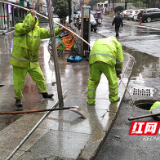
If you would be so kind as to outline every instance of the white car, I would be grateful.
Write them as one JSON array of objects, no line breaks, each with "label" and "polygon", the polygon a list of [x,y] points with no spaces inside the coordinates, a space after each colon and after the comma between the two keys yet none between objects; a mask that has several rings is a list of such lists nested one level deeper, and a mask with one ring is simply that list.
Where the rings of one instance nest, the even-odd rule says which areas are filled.
[{"label": "white car", "polygon": [[125,10],[121,12],[121,16],[125,19],[126,19],[130,18],[127,16],[129,15],[132,10],[133,12],[133,9],[128,9],[130,10]]},{"label": "white car", "polygon": [[132,19],[132,21],[136,12],[137,11],[133,10],[129,12],[131,13],[128,14],[128,19]]},{"label": "white car", "polygon": [[133,15],[133,20],[138,21],[138,14],[144,9],[138,9],[140,10],[136,10],[134,16]]}]

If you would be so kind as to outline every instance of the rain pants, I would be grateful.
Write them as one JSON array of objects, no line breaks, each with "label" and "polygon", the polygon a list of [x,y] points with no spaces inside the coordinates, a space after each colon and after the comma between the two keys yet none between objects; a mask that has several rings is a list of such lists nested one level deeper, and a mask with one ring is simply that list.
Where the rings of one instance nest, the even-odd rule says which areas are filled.
[{"label": "rain pants", "polygon": [[89,69],[90,77],[88,80],[87,104],[93,104],[95,103],[96,89],[99,83],[101,76],[102,73],[105,73],[104,74],[108,80],[109,88],[109,98],[110,102],[114,102],[114,101],[118,100],[118,84],[117,75],[121,74],[122,73],[123,63],[123,53],[122,46],[117,40],[115,37],[107,37],[109,38],[101,39],[97,40],[94,44],[92,49],[90,53],[89,60]]},{"label": "rain pants", "polygon": [[[38,89],[39,93],[43,93],[47,92],[47,88],[44,76],[40,68],[38,60],[39,60],[40,39],[43,39],[51,37],[50,30],[44,29],[46,28],[41,28],[38,26],[39,22],[37,17],[37,22],[35,25],[35,18],[34,16],[33,18],[31,14],[28,14],[25,18],[23,22],[24,23],[20,23],[16,24],[15,29],[13,43],[12,55],[10,61],[10,63],[13,67],[13,78],[14,82],[15,98],[18,99],[22,99],[22,95],[25,79],[27,72],[29,73],[33,80],[35,82]],[[55,35],[56,35],[60,33],[59,28],[55,28]]]}]

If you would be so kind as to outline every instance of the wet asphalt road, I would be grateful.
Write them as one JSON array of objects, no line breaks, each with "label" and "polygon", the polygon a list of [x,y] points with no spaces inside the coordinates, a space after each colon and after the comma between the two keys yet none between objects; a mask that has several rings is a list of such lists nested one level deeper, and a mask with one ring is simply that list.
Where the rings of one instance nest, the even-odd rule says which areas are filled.
[{"label": "wet asphalt road", "polygon": [[[156,100],[160,99],[160,58],[159,60],[160,54],[159,48],[160,40],[160,30],[153,30],[147,26],[151,26],[155,28],[159,25],[160,27],[160,22],[153,22],[150,24],[146,24],[147,28],[141,28],[137,27],[138,23],[130,21],[125,21],[124,27],[120,29],[120,34],[119,41],[123,44],[123,49],[132,55],[135,59],[135,63],[132,74],[129,81],[128,88],[134,101],[135,102],[142,99],[147,100],[151,99]],[[115,122],[109,134],[106,138],[95,158],[95,160],[148,160],[159,160],[159,150],[160,146],[159,139],[160,138],[159,133],[155,136],[133,135],[128,135],[130,130],[131,122],[127,120],[130,117],[138,116],[152,113],[150,111],[133,106],[131,99],[127,92],[126,92],[123,100],[121,106],[119,113]],[[103,26],[99,29],[98,33],[108,36],[114,35],[114,28],[111,27],[111,22],[108,18],[103,21]],[[138,89],[150,89],[151,93],[150,96],[142,95],[133,95],[133,88]],[[139,121],[155,121],[152,117],[147,118],[139,119]]]},{"label": "wet asphalt road", "polygon": [[[137,27],[137,22],[127,21],[127,25],[120,29],[120,34],[119,41],[123,44],[123,49],[129,53],[134,57],[136,61],[128,86],[130,93],[134,87],[141,88],[149,88],[153,90],[153,94],[149,97],[141,96],[133,96],[132,94],[134,100],[143,99],[158,99],[160,96],[159,78],[160,76],[160,63],[159,59],[160,55],[159,49],[160,39],[160,30],[153,30],[149,28],[141,28]],[[131,123],[128,121],[128,117],[135,115],[141,115],[149,112],[141,109],[134,110],[131,99],[130,100],[127,91],[123,100],[119,114],[115,123],[112,129],[102,147],[97,155],[96,160],[129,160],[127,159],[146,160],[151,159],[155,160],[159,160],[159,148],[160,146],[158,141],[146,142],[143,141],[143,136],[129,136],[128,134]],[[0,60],[7,63],[1,63],[0,72],[0,80],[8,81],[10,85],[11,95],[5,95],[2,90],[1,92],[1,109],[5,111],[13,109],[14,99],[10,98],[7,104],[3,104],[3,99],[13,96],[13,86],[12,82],[13,80],[9,73],[10,69],[9,61],[11,54],[13,42],[13,33],[10,33],[5,36],[0,36]],[[111,36],[115,35],[114,29],[111,25],[111,19],[104,19],[103,22],[102,27],[99,27],[97,33],[92,33],[92,35],[95,35],[95,39],[99,37],[99,34],[105,37]],[[0,130],[20,117],[22,115],[18,115],[14,116],[1,116],[0,121]],[[41,49],[46,50],[48,40],[43,40],[41,43]],[[36,92],[30,84],[30,93],[34,93]],[[146,120],[153,120],[151,117]],[[42,26],[46,26],[46,24],[41,24]],[[37,101],[37,103],[41,103],[41,101]],[[27,105],[31,108],[30,104]]]}]

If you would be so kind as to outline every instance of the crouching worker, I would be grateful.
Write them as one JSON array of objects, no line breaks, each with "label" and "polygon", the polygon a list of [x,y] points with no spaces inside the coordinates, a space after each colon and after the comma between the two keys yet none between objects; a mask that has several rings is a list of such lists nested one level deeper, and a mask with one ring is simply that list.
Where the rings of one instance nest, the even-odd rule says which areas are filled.
[{"label": "crouching worker", "polygon": [[110,102],[114,102],[119,101],[120,98],[118,96],[118,83],[117,76],[120,80],[122,71],[123,63],[123,52],[121,43],[117,41],[118,40],[114,37],[107,37],[109,38],[100,39],[95,42],[89,56],[89,69],[90,77],[88,80],[88,84],[87,103],[89,104],[93,104],[95,103],[96,89],[99,83],[101,76],[102,72],[105,75],[108,80],[109,88],[109,98]]},{"label": "crouching worker", "polygon": [[[41,39],[43,39],[51,37],[50,30],[46,30],[45,28],[41,28],[38,26],[39,22],[37,17],[36,16],[36,11],[34,10],[30,10],[30,14],[27,15],[24,20],[23,23],[20,23],[16,24],[15,29],[13,42],[13,46],[12,55],[10,61],[10,63],[13,67],[13,75],[15,96],[16,102],[16,106],[18,107],[22,107],[22,101],[21,103],[23,89],[26,75],[28,72],[36,84],[36,86],[40,94],[42,94],[43,98],[52,98],[53,94],[48,94],[47,91],[47,87],[46,82],[38,62],[39,58],[40,40]],[[64,30],[64,28],[57,28],[56,27],[55,32],[56,36],[59,32]]]}]

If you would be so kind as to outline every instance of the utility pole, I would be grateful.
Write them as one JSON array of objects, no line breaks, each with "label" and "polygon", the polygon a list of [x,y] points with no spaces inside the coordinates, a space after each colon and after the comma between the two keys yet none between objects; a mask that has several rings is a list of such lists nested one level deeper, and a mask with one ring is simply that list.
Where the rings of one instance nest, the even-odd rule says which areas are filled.
[{"label": "utility pole", "polygon": [[112,0],[113,2],[113,12],[114,10],[114,0]]},{"label": "utility pole", "polygon": [[125,0],[125,11],[127,8],[127,0]]},{"label": "utility pole", "polygon": [[46,0],[47,5],[47,9],[48,13],[49,23],[51,35],[52,46],[53,52],[53,57],[55,69],[56,78],[57,88],[59,103],[59,107],[63,107],[64,105],[62,91],[62,89],[60,75],[58,60],[57,55],[57,50],[55,38],[54,25],[53,17],[51,7],[51,2],[50,0]]},{"label": "utility pole", "polygon": [[[71,0],[68,0],[69,13],[69,23],[71,23]],[[72,14],[72,16],[73,16],[73,15]]]}]

